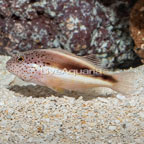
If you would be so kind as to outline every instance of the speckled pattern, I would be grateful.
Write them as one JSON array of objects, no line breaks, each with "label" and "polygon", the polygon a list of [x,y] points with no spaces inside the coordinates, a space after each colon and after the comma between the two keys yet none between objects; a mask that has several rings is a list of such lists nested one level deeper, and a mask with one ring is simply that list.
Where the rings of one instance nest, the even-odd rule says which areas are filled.
[{"label": "speckled pattern", "polygon": [[131,34],[134,40],[135,44],[135,49],[134,49],[137,54],[138,54],[141,59],[141,60],[144,64],[144,1],[142,0],[138,0],[134,7],[133,8],[131,12],[130,27]]},{"label": "speckled pattern", "polygon": [[127,99],[109,89],[102,88],[93,92],[93,95],[89,95],[73,93],[58,94],[53,92],[48,88],[25,83],[16,78],[11,74],[5,70],[5,64],[9,57],[4,56],[0,56],[0,116],[0,144],[11,144],[15,143],[22,144],[68,144],[89,144],[87,143],[94,144],[96,143],[101,144],[106,144],[110,143],[115,144],[121,143],[120,144],[144,144],[144,86],[143,88],[144,82],[143,83],[144,75],[144,66],[139,67],[131,70],[136,72],[139,76],[136,82],[134,79],[135,84],[138,84],[143,90],[140,94]]},{"label": "speckled pattern", "polygon": [[107,87],[119,92],[128,96],[136,92],[137,92],[137,88],[133,82],[133,79],[136,79],[137,75],[134,73],[113,73],[106,71],[98,66],[90,62],[86,59],[82,58],[63,50],[57,49],[50,49],[44,50],[46,49],[42,49],[40,50],[33,50],[25,52],[13,57],[7,62],[6,67],[8,71],[22,79],[22,80],[35,83],[39,85],[45,86],[59,92],[67,90],[83,92],[93,88],[100,87]]},{"label": "speckled pattern", "polygon": [[[102,2],[91,0],[93,1],[81,0],[73,1],[65,0],[61,0],[49,1],[43,0],[39,1],[33,0],[23,1],[25,0],[8,1],[0,0],[0,48],[2,49],[1,53],[11,54],[17,50],[23,51],[31,49],[45,48],[54,47],[60,47],[67,50],[75,53],[79,55],[84,55],[94,53],[101,58],[104,66],[109,67],[117,66],[121,64],[124,67],[130,66],[136,58],[136,56],[133,51],[133,42],[129,34],[128,27],[129,16],[129,12],[131,7],[131,2],[127,1],[120,0],[111,2],[111,4],[105,6]],[[124,60],[125,64],[123,65]]]},{"label": "speckled pattern", "polygon": [[[29,50],[33,48],[37,48],[52,47],[56,46],[55,47],[59,46],[59,43],[55,34],[56,32],[55,27],[56,27],[54,23],[50,20],[42,16],[40,16],[38,20],[37,18],[30,21],[20,20],[22,21],[11,19],[6,19],[5,21],[1,20],[1,24],[3,25],[2,29],[3,31],[3,35],[5,36],[6,42],[1,42],[1,47],[6,47],[14,46],[14,50],[17,47],[22,50],[20,51]],[[7,25],[9,23],[12,25]],[[7,42],[7,46],[6,44]],[[5,32],[5,35],[4,34]]]},{"label": "speckled pattern", "polygon": [[8,71],[16,75],[20,78],[24,80],[25,81],[30,81],[30,82],[35,80],[38,81],[37,79],[43,78],[42,77],[42,75],[50,73],[49,72],[49,64],[52,67],[56,66],[53,64],[52,66],[52,64],[56,57],[52,57],[55,55],[51,54],[51,55],[47,52],[44,50],[32,50],[30,51],[25,52],[13,57],[7,62],[6,67]]}]

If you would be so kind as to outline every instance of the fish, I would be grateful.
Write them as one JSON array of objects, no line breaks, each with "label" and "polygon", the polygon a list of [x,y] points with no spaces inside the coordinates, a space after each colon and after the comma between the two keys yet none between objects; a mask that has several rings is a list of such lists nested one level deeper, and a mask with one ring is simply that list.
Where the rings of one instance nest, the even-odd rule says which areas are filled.
[{"label": "fish", "polygon": [[7,70],[21,79],[25,81],[37,84],[42,86],[46,86],[58,92],[62,92],[66,90],[75,91],[86,92],[84,91],[89,90],[98,87],[106,87],[125,95],[131,95],[136,89],[134,81],[134,77],[136,76],[136,73],[132,72],[126,72],[112,73],[105,69],[100,66],[99,61],[98,59],[92,60],[88,58],[80,56],[78,56],[69,52],[65,50],[55,49],[38,49],[36,50],[30,50],[25,52],[21,52],[20,54],[14,56],[10,59],[7,61],[6,66]]}]

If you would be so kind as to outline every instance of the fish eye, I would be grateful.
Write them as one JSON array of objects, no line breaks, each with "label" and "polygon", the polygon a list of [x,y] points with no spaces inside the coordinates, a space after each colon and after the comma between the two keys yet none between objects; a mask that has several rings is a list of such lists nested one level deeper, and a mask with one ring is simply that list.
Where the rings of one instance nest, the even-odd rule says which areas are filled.
[{"label": "fish eye", "polygon": [[24,59],[25,58],[21,56],[16,59],[19,61],[23,61]]}]

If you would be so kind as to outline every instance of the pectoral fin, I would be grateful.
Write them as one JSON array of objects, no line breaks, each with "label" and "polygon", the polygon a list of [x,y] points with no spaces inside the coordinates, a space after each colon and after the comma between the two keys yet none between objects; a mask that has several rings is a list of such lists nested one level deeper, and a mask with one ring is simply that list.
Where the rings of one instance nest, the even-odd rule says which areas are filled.
[{"label": "pectoral fin", "polygon": [[65,89],[57,87],[52,87],[54,88],[50,88],[59,93],[64,93]]}]

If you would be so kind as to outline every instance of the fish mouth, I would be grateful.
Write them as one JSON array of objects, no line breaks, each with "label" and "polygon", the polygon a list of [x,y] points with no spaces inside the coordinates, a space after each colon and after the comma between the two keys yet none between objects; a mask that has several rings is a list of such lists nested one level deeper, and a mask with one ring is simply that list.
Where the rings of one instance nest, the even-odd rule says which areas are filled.
[{"label": "fish mouth", "polygon": [[14,58],[10,58],[6,63],[6,68],[9,72],[13,73],[12,69],[13,65],[13,61],[12,63],[13,59]]},{"label": "fish mouth", "polygon": [[11,59],[9,59],[6,63],[6,68],[9,72],[10,71],[11,61]]}]

